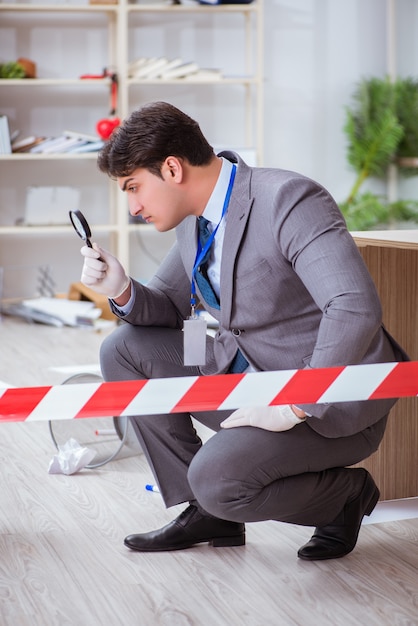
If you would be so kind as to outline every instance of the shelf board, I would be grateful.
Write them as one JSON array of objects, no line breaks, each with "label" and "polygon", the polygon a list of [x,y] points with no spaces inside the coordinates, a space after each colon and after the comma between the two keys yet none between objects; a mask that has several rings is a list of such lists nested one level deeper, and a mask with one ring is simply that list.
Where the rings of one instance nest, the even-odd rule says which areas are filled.
[{"label": "shelf board", "polygon": [[223,77],[214,79],[196,78],[156,79],[158,78],[152,79],[130,78],[127,82],[129,86],[136,85],[182,85],[219,85],[232,84],[239,85],[256,84],[257,78],[243,76],[241,77]]},{"label": "shelf board", "polygon": [[[74,230],[71,225],[42,225],[36,226],[20,225],[18,226],[0,226],[0,236],[11,235],[18,235],[16,236],[25,235],[62,234],[74,235]],[[95,233],[112,233],[118,231],[118,226],[110,224],[108,225],[94,225],[93,228]]]},{"label": "shelf board", "polygon": [[36,153],[37,154],[29,153],[0,154],[0,161],[35,160],[58,160],[56,159],[65,160],[94,160],[97,158],[98,152],[91,152],[87,153]]},{"label": "shelf board", "polygon": [[[256,84],[257,78],[250,76],[223,76],[223,77],[211,79],[199,78],[153,79],[129,78],[127,81],[129,85],[171,85],[194,84]],[[47,86],[55,86],[59,87],[64,86],[85,85],[104,86],[108,87],[110,84],[110,79],[88,79],[66,78],[36,78],[34,79],[0,79],[0,86],[32,87]]]},{"label": "shelf board", "polygon": [[121,7],[126,9],[129,13],[147,13],[151,12],[160,13],[233,13],[252,13],[258,10],[257,1],[249,4],[239,4],[203,5],[195,4],[186,5],[150,4],[136,4],[126,3],[126,5],[116,3],[115,4],[39,4],[21,3],[23,4],[5,3],[0,4],[0,11],[27,12],[79,12],[100,13],[107,12],[116,13]]},{"label": "shelf board", "polygon": [[64,86],[85,85],[104,86],[108,88],[111,82],[109,78],[90,79],[70,78],[22,78],[20,79],[0,79],[0,86],[38,87],[41,86]]},{"label": "shelf board", "polygon": [[4,3],[0,3],[0,11],[25,12],[68,12],[103,13],[105,12],[116,13],[119,8],[119,4],[102,4],[98,5],[88,4],[89,5],[81,4],[36,4],[24,3],[20,4]]},{"label": "shelf board", "polygon": [[227,4],[215,5],[207,4],[197,5],[189,4],[185,5],[181,4],[180,5],[152,4],[127,4],[126,7],[127,11],[132,13],[149,12],[174,13],[188,13],[192,12],[197,13],[207,12],[214,13],[250,13],[258,11],[258,2],[254,2],[249,4]]},{"label": "shelf board", "polygon": [[[163,79],[139,79],[131,78],[127,81],[129,85],[170,85],[193,84],[252,84],[257,82],[257,78],[248,76],[236,77],[225,77],[213,79],[195,79],[191,78]],[[46,78],[42,79],[0,79],[0,86],[34,87],[45,86],[55,86],[59,87],[63,86],[86,85],[103,85],[107,87],[111,84],[109,79],[59,79]]]}]

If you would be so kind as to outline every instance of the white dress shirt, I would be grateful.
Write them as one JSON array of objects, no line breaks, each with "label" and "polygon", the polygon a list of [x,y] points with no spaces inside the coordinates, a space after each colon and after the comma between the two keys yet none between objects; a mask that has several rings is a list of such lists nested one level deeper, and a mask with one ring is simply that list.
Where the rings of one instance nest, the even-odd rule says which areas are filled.
[{"label": "white dress shirt", "polygon": [[[233,166],[231,162],[222,157],[222,167],[218,179],[211,195],[202,215],[209,221],[208,228],[212,232],[220,220],[222,215],[222,211],[229,184],[230,177]],[[214,243],[208,263],[208,275],[212,286],[219,299],[220,293],[220,273],[222,249],[225,227],[227,216],[227,211],[220,224],[215,237]],[[134,295],[132,293],[129,301],[123,306],[119,306],[114,303],[115,307],[124,315],[130,313],[132,309],[134,301]]]}]

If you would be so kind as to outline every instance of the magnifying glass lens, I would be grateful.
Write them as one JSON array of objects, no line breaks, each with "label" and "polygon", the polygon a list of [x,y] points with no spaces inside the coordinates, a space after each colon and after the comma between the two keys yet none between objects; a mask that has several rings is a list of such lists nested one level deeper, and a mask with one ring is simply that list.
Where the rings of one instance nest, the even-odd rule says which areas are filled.
[{"label": "magnifying glass lens", "polygon": [[82,237],[85,238],[86,236],[86,234],[83,226],[81,222],[78,218],[78,217],[74,215],[73,217],[74,225],[78,234]]},{"label": "magnifying glass lens", "polygon": [[81,239],[83,239],[89,247],[93,247],[90,241],[91,231],[87,221],[81,211],[75,210],[77,211],[70,211],[69,213],[70,219],[75,230]]}]

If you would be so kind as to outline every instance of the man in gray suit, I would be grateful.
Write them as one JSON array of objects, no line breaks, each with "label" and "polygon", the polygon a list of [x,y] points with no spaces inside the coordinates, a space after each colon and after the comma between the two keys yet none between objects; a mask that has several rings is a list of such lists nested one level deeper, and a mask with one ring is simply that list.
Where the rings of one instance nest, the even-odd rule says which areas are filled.
[{"label": "man in gray suit", "polygon": [[[146,287],[127,275],[117,259],[99,246],[81,248],[84,259],[82,282],[110,299],[111,308],[124,322],[102,343],[101,364],[104,380],[126,380],[339,366],[405,360],[409,358],[382,326],[382,311],[376,289],[335,202],[322,186],[297,173],[276,169],[248,167],[237,154],[228,151],[216,156],[194,120],[168,103],[156,102],[137,110],[116,130],[99,155],[99,169],[116,179],[121,190],[127,193],[130,213],[139,216],[162,232],[176,227],[177,241]],[[254,396],[254,407],[231,412],[217,411],[195,414],[195,418],[216,432],[203,446],[188,413],[137,417],[131,420],[167,507],[188,501],[188,507],[173,521],[159,530],[126,536],[125,545],[136,551],[180,550],[204,541],[218,547],[245,544],[245,522],[272,520],[316,527],[312,539],[297,552],[299,557],[307,560],[338,558],[354,549],[363,517],[372,513],[380,493],[368,471],[350,467],[375,452],[384,434],[388,413],[396,400],[387,400],[292,406],[260,406]],[[195,312],[197,301],[220,323],[215,337],[209,336]]]}]

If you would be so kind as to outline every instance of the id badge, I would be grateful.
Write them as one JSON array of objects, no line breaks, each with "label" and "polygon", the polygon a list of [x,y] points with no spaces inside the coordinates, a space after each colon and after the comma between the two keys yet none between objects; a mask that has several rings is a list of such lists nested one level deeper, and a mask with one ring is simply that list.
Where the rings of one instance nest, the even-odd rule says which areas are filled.
[{"label": "id badge", "polygon": [[205,365],[206,361],[206,339],[207,321],[198,317],[195,317],[190,319],[184,320],[183,334],[184,352],[184,365],[194,366]]}]

